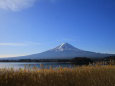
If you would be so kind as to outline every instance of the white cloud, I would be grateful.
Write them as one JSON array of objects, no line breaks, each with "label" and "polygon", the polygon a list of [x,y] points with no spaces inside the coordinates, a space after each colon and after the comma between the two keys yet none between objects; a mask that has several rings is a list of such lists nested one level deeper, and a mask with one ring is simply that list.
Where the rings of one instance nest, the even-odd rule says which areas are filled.
[{"label": "white cloud", "polygon": [[0,8],[6,10],[19,11],[23,9],[31,7],[36,0],[0,0]]},{"label": "white cloud", "polygon": [[7,46],[26,46],[26,44],[18,43],[0,43],[0,45],[1,45],[4,46],[2,45]]},{"label": "white cloud", "polygon": [[0,58],[11,57],[23,56],[24,56],[26,55],[22,55],[10,54],[0,54]]},{"label": "white cloud", "polygon": [[0,43],[0,46],[28,46],[35,45],[39,45],[41,43],[28,42],[30,43]]}]

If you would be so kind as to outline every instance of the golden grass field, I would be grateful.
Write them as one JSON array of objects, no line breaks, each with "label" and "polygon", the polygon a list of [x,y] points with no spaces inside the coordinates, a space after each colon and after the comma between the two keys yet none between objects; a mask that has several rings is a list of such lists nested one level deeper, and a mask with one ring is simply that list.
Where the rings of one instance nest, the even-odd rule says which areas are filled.
[{"label": "golden grass field", "polygon": [[18,70],[14,71],[14,69],[12,68],[9,70],[5,68],[4,69],[0,69],[0,86],[115,86],[115,65],[107,64],[109,65],[103,65],[107,63],[102,63],[104,64],[100,66],[99,67],[100,63],[95,63],[97,64],[90,64],[87,66],[83,65],[82,67],[65,68],[61,68],[60,66],[56,68],[50,69],[43,68],[42,66],[42,64],[40,69],[38,69],[34,67],[33,68],[31,71],[28,65],[28,68],[25,67],[24,69],[19,68]]}]

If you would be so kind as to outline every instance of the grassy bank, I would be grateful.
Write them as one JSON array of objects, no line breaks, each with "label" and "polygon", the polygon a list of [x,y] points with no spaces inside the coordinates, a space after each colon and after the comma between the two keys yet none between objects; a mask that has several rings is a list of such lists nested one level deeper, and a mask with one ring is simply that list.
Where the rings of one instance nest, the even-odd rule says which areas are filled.
[{"label": "grassy bank", "polygon": [[14,70],[12,67],[10,70],[5,69],[7,68],[1,69],[0,70],[0,86],[115,86],[115,65],[103,65],[99,66],[99,63],[91,65],[91,64],[88,66],[85,66],[85,65],[81,67],[67,68],[61,68],[60,66],[56,68],[51,69],[42,68],[42,64],[40,69],[33,68],[31,71],[28,66],[28,68],[21,69],[21,68],[15,71]]}]

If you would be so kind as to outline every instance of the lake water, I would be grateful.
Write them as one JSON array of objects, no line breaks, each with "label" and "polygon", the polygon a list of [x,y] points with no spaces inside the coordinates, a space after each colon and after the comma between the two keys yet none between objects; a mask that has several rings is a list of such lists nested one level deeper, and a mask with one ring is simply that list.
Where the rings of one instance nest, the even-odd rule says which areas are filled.
[{"label": "lake water", "polygon": [[29,63],[31,70],[32,68],[33,67],[40,68],[40,65],[41,63],[44,68],[47,67],[45,68],[50,68],[51,65],[52,68],[59,67],[59,65],[63,68],[64,67],[68,67],[69,69],[70,65],[72,67],[76,66],[74,64],[62,62],[0,62],[0,68],[12,68],[17,69],[22,68],[23,70],[25,65],[27,68]]}]

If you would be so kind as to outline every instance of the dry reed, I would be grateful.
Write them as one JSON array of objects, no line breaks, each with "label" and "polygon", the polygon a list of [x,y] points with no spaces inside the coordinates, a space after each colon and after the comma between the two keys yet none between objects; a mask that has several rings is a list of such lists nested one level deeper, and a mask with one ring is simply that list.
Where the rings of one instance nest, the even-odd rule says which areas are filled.
[{"label": "dry reed", "polygon": [[[31,71],[29,67],[25,67],[24,69],[19,68],[19,69],[14,71],[14,69],[12,68],[9,70],[5,69],[7,68],[1,69],[0,70],[0,86],[115,86],[115,65],[111,65],[111,64],[107,65],[104,65],[108,63],[103,63],[103,65],[99,63],[95,63],[97,64],[90,64],[87,66],[78,67],[68,68],[61,68],[61,66],[57,67],[58,68],[48,69],[44,68],[43,69],[42,64],[40,69],[33,67]],[[115,62],[113,62],[111,61],[112,64]]]}]

